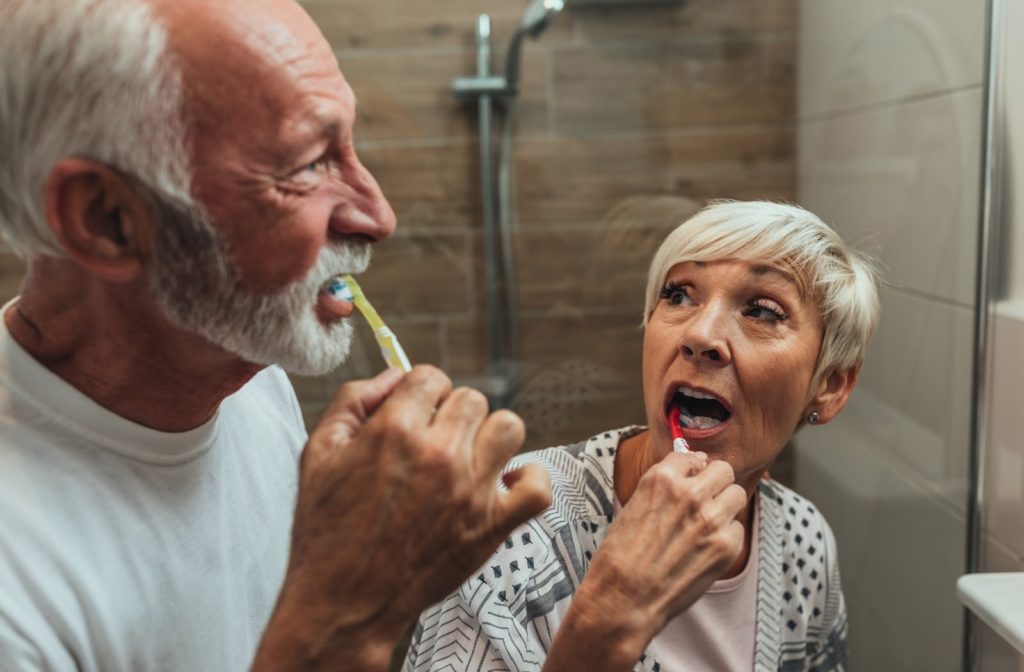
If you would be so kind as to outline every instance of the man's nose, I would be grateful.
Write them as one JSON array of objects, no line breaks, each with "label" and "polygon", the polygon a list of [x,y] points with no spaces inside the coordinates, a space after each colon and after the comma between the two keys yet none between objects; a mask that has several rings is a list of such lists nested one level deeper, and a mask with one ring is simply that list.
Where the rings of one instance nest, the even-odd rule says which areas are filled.
[{"label": "man's nose", "polygon": [[727,315],[726,307],[711,303],[699,307],[697,311],[685,324],[685,330],[680,341],[679,347],[684,359],[699,365],[726,366],[731,360],[731,355],[725,335]]},{"label": "man's nose", "polygon": [[332,215],[330,227],[334,232],[344,235],[358,235],[368,237],[376,243],[394,234],[397,222],[395,213],[371,173],[353,156],[344,181],[350,192],[344,202],[336,208]]}]

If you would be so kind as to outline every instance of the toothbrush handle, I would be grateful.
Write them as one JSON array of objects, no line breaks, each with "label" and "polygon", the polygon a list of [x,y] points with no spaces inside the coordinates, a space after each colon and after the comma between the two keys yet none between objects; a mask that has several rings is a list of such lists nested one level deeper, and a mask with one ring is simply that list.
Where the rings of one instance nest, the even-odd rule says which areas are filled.
[{"label": "toothbrush handle", "polygon": [[411,371],[411,364],[405,352],[399,343],[397,338],[387,326],[375,330],[375,336],[383,356],[387,364],[391,367],[401,368],[405,372]]},{"label": "toothbrush handle", "polygon": [[679,453],[685,454],[690,452],[688,444],[683,437],[678,437],[673,440],[673,448],[674,452]]}]

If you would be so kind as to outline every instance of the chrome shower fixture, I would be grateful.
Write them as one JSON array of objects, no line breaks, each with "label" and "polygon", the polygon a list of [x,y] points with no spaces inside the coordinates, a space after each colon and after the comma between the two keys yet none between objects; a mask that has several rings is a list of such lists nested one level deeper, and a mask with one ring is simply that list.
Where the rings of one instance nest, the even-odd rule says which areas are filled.
[{"label": "chrome shower fixture", "polygon": [[549,26],[551,22],[565,7],[565,0],[532,0],[525,10],[520,23],[519,30],[527,32],[532,38],[536,39]]},{"label": "chrome shower fixture", "polygon": [[[493,408],[505,407],[518,383],[517,363],[519,348],[518,303],[511,228],[511,158],[522,45],[525,36],[538,38],[565,7],[565,0],[530,0],[511,38],[507,52],[504,76],[491,72],[491,23],[488,14],[479,15],[475,27],[477,72],[475,76],[456,78],[452,84],[456,97],[478,101],[478,116],[484,262],[484,291],[486,296],[489,351],[488,377],[477,385],[485,389]],[[496,104],[504,113],[496,172],[494,165],[492,131]]]},{"label": "chrome shower fixture", "polygon": [[549,27],[551,23],[564,8],[565,4],[564,0],[532,0],[524,11],[520,24],[511,38],[506,57],[505,78],[506,95],[517,95],[520,69],[522,43],[524,36],[528,35],[535,40]]}]

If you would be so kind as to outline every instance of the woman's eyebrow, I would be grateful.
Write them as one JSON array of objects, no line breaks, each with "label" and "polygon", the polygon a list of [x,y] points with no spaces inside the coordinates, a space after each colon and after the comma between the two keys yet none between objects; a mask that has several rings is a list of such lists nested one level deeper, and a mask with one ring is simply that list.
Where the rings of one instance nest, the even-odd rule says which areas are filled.
[{"label": "woman's eyebrow", "polygon": [[790,272],[774,266],[760,265],[756,265],[750,270],[750,274],[760,277],[768,275],[776,276],[794,286],[802,295],[803,291],[802,285],[794,274]]}]

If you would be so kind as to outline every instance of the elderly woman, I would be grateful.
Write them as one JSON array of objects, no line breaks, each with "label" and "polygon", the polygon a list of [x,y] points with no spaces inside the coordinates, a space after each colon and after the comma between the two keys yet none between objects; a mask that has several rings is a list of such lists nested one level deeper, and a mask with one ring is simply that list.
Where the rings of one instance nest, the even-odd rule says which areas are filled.
[{"label": "elderly woman", "polygon": [[[709,462],[690,467],[690,481],[726,463],[745,494],[736,520],[743,526],[742,548],[718,579],[700,586],[695,597],[668,606],[626,666],[644,670],[841,670],[845,662],[846,617],[834,536],[814,505],[768,477],[768,468],[798,427],[826,424],[843,409],[857,380],[864,352],[878,320],[877,278],[871,264],[814,215],[798,207],[764,202],[720,202],[705,208],[674,230],[657,251],[649,272],[644,313],[643,384],[647,426],[608,430],[580,443],[520,456],[515,463],[540,463],[550,470],[554,486],[552,508],[514,533],[472,580],[423,614],[406,661],[406,669],[539,669],[567,628],[566,620],[584,599],[593,619],[651,620],[652,606],[672,591],[679,569],[657,573],[668,555],[686,553],[668,542],[685,528],[650,524],[664,508],[639,495],[659,464],[673,460],[673,437],[680,435]],[[556,669],[592,669],[563,659]],[[700,535],[687,537],[687,547],[701,546]]]}]

